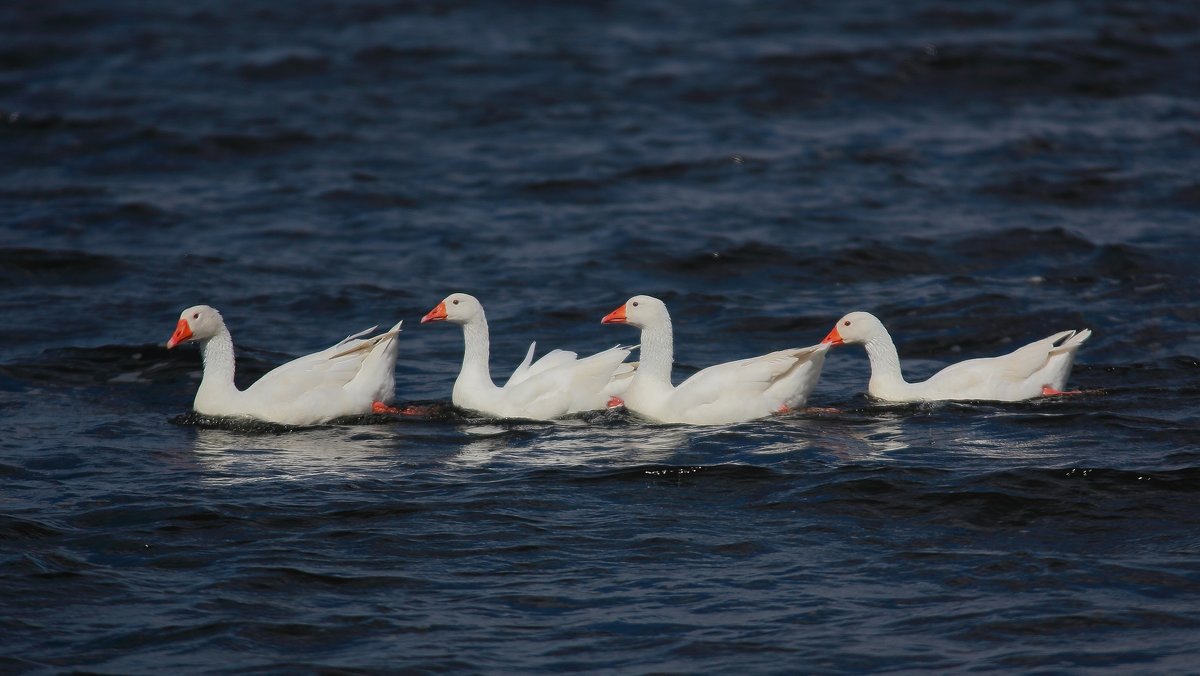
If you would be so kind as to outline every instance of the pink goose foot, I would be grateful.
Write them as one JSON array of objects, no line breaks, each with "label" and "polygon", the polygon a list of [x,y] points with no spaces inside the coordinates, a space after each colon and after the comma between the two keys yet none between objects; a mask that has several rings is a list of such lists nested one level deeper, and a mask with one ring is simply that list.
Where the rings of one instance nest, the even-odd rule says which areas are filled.
[{"label": "pink goose foot", "polygon": [[616,396],[611,396],[607,403],[607,408],[612,408],[619,407],[624,405],[624,401],[620,398]]},{"label": "pink goose foot", "polygon": [[1059,396],[1083,394],[1083,392],[1079,390],[1067,391],[1063,391],[1057,390],[1049,386],[1044,386],[1042,389],[1042,396]]}]

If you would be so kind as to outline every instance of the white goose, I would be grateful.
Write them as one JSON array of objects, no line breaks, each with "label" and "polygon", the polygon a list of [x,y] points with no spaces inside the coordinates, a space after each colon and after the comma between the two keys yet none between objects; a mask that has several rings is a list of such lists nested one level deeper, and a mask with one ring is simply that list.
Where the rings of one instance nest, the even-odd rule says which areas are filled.
[{"label": "white goose", "polygon": [[871,396],[885,401],[902,402],[944,400],[974,400],[1017,401],[1042,396],[1069,394],[1063,391],[1078,347],[1092,334],[1089,329],[1064,331],[1024,346],[1008,354],[996,357],[971,359],[946,367],[923,382],[909,383],[904,380],[896,348],[888,332],[879,319],[867,312],[852,312],[839,320],[823,342],[832,346],[844,344],[861,344],[865,346],[871,365],[871,376],[867,390]]},{"label": "white goose", "polygon": [[525,358],[503,386],[498,388],[491,379],[489,362],[490,342],[488,326],[482,305],[475,297],[460,292],[450,295],[422,318],[421,322],[446,321],[463,326],[464,354],[462,365],[452,390],[452,402],[456,406],[499,417],[549,419],[572,413],[603,408],[628,384],[634,365],[622,363],[632,348],[615,347],[580,360],[574,352],[553,350],[534,362],[533,358],[536,342],[531,344]]},{"label": "white goose", "polygon": [[386,405],[394,398],[394,373],[401,322],[385,333],[364,339],[375,327],[347,337],[332,347],[278,366],[244,390],[238,390],[234,382],[235,360],[232,338],[219,312],[210,306],[198,305],[183,311],[167,347],[172,348],[183,342],[198,342],[203,360],[203,375],[193,406],[201,414],[217,416],[242,416],[286,425],[313,425],[344,416],[394,411]]},{"label": "white goose", "polygon": [[726,424],[750,420],[788,411],[803,405],[819,378],[827,349],[825,345],[783,350],[756,357],[711,366],[694,374],[677,387],[672,385],[673,337],[671,320],[665,304],[656,298],[639,294],[601,319],[603,324],[624,323],[641,329],[641,349],[638,369],[621,397],[627,409],[661,422],[700,424]]}]

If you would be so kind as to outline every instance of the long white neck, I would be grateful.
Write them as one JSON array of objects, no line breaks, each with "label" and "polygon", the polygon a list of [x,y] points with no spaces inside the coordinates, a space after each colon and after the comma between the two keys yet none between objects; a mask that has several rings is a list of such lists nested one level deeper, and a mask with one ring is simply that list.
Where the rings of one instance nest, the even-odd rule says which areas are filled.
[{"label": "long white neck", "polygon": [[494,387],[490,372],[490,342],[489,331],[485,315],[481,312],[478,318],[466,323],[462,324],[464,339],[464,355],[458,381],[484,384]]},{"label": "long white neck", "polygon": [[203,364],[202,380],[196,398],[197,402],[204,400],[211,401],[220,401],[238,393],[234,380],[235,370],[235,357],[231,335],[225,327],[221,326],[218,334],[200,343],[200,348]]},{"label": "long white neck", "polygon": [[885,329],[864,343],[871,366],[871,376],[867,390],[873,395],[885,398],[896,398],[898,392],[906,389],[909,385],[903,378],[898,354],[892,339]]},{"label": "long white neck", "polygon": [[671,386],[671,375],[673,363],[673,329],[669,315],[660,323],[646,325],[641,329],[639,364],[634,378]]}]

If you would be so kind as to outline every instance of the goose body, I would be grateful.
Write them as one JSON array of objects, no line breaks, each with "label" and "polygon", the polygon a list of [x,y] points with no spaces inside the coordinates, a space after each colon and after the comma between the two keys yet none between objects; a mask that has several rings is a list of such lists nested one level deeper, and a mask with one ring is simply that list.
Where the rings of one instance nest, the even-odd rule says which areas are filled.
[{"label": "goose body", "polygon": [[537,342],[531,344],[525,358],[502,387],[495,385],[490,374],[490,341],[488,324],[481,303],[474,297],[461,292],[450,295],[422,318],[421,322],[446,321],[463,326],[464,354],[461,369],[452,389],[452,403],[456,406],[503,418],[550,419],[573,413],[605,408],[611,398],[618,395],[630,381],[633,365],[623,363],[632,349],[618,346],[584,358],[571,351],[554,350],[533,361]]},{"label": "goose body", "polygon": [[199,342],[203,363],[203,377],[193,405],[194,410],[205,415],[247,417],[274,423],[293,425],[312,425],[345,416],[366,414],[379,410],[394,399],[394,373],[401,321],[387,332],[371,337],[366,337],[374,328],[351,335],[331,347],[276,367],[244,390],[238,390],[234,382],[235,360],[232,338],[219,312],[205,304],[183,310],[167,347],[172,348],[183,342]]},{"label": "goose body", "polygon": [[823,342],[828,345],[861,344],[866,348],[871,366],[871,375],[867,391],[871,396],[885,401],[902,402],[945,400],[972,400],[1017,401],[1046,395],[1063,393],[1078,347],[1092,335],[1090,329],[1062,331],[1026,345],[1008,354],[996,357],[971,359],[948,366],[923,382],[910,383],[904,380],[897,351],[888,331],[875,316],[865,312],[853,312],[841,318]]},{"label": "goose body", "polygon": [[657,298],[641,295],[632,298],[605,317],[601,323],[626,323],[641,330],[640,362],[621,398],[629,410],[661,422],[697,424],[727,424],[757,419],[803,406],[819,378],[828,346],[820,345],[778,351],[755,357],[714,365],[697,372],[677,386],[672,385],[673,335],[671,320],[665,304]]}]

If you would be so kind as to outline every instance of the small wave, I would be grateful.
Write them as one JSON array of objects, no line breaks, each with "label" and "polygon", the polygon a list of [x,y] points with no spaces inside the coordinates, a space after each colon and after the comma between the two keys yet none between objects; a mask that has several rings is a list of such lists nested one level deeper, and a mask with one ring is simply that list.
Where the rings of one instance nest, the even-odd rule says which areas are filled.
[{"label": "small wave", "polygon": [[91,348],[62,348],[46,350],[33,361],[7,364],[0,367],[0,371],[20,382],[39,387],[54,385],[73,386],[103,384],[115,382],[135,382],[147,384],[174,383],[186,378],[198,365],[195,355],[166,349],[164,345],[154,344],[137,346],[110,345]]},{"label": "small wave", "polygon": [[65,531],[61,528],[56,527],[35,519],[23,518],[8,514],[0,514],[0,538],[14,538],[23,540],[36,539],[61,536]]},{"label": "small wave", "polygon": [[354,53],[354,60],[360,64],[369,65],[378,65],[419,63],[426,68],[428,61],[446,58],[459,53],[454,50],[439,46],[398,46],[387,44],[380,44],[360,49]]},{"label": "small wave", "polygon": [[317,138],[306,131],[293,129],[282,130],[252,134],[240,133],[224,133],[212,134],[201,137],[201,146],[219,151],[251,154],[265,154],[287,151],[316,142]]},{"label": "small wave", "polygon": [[359,190],[339,188],[326,191],[319,194],[318,199],[328,202],[344,204],[371,209],[410,208],[418,206],[418,202],[409,196],[397,193]]},{"label": "small wave", "polygon": [[26,248],[0,249],[0,287],[30,284],[57,284],[87,286],[110,283],[120,279],[129,271],[127,265],[116,258],[84,252],[65,250],[49,250]]},{"label": "small wave", "polygon": [[309,52],[288,52],[280,53],[272,52],[260,55],[238,66],[237,73],[245,79],[254,81],[265,80],[275,80],[310,76],[325,73],[331,66],[330,59],[320,54]]},{"label": "small wave", "polygon": [[1003,470],[951,480],[944,471],[917,471],[911,468],[891,468],[886,475],[850,467],[844,470],[845,480],[827,482],[803,491],[801,500],[837,504],[839,512],[871,518],[928,518],[938,523],[973,527],[1020,526],[1044,519],[1075,519],[1083,524],[1103,525],[1118,519],[1161,518],[1164,514],[1181,513],[1180,494],[1200,493],[1200,466],[1175,470],[1143,471],[1080,468]]},{"label": "small wave", "polygon": [[33,202],[71,200],[77,198],[88,198],[101,197],[109,194],[105,187],[71,184],[64,185],[4,187],[0,189],[0,199],[8,199],[16,201],[26,201]]},{"label": "small wave", "polygon": [[952,253],[974,259],[1003,260],[1019,260],[1028,257],[1033,251],[1039,256],[1072,256],[1085,255],[1095,250],[1096,246],[1081,234],[1059,227],[1040,229],[1017,227],[976,235],[967,235],[950,242],[947,248]]},{"label": "small wave", "polygon": [[984,186],[982,192],[1008,199],[1049,202],[1067,206],[1090,206],[1110,203],[1119,198],[1120,194],[1133,189],[1134,181],[1114,177],[1114,168],[1073,168],[1064,172],[1052,175],[1039,175],[1023,174],[1010,177],[1001,183]]},{"label": "small wave", "polygon": [[758,481],[785,476],[779,470],[768,467],[733,463],[706,465],[668,465],[656,464],[625,467],[616,470],[588,471],[582,475],[573,477],[572,480],[580,483],[637,482],[669,483],[673,484],[686,483],[701,483],[713,485],[746,481]]}]

